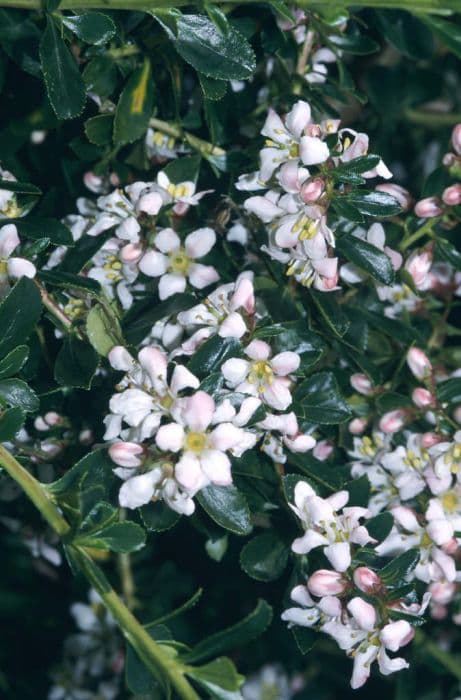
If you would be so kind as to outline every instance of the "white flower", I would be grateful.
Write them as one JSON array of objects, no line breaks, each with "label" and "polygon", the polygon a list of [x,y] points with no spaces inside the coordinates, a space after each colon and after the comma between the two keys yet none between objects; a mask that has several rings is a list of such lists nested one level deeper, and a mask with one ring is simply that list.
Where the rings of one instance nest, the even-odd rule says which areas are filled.
[{"label": "white flower", "polygon": [[322,47],[313,53],[310,62],[312,64],[308,67],[304,77],[309,84],[322,84],[327,80],[328,70],[327,64],[334,63],[337,61],[337,57],[335,53],[326,47]]},{"label": "white flower", "polygon": [[283,464],[288,460],[283,448],[286,447],[293,452],[305,452],[315,447],[316,441],[312,436],[299,430],[297,419],[295,413],[291,412],[289,413],[280,415],[268,413],[263,421],[258,423],[258,427],[266,431],[264,438],[261,445],[261,449],[275,461]]},{"label": "white flower", "polygon": [[391,475],[393,485],[398,492],[401,500],[408,500],[413,498],[424,490],[426,484],[424,478],[423,473],[430,461],[429,453],[421,444],[421,435],[417,434],[410,434],[407,440],[407,446],[398,446],[394,451],[381,455],[381,464],[386,471]]},{"label": "white flower", "polygon": [[[320,498],[307,482],[299,481],[295,488],[294,494],[295,504],[291,506],[293,510],[300,520],[305,531],[304,535],[293,542],[292,549],[296,554],[306,554],[316,547],[322,546],[325,555],[336,571],[342,572],[347,570],[351,563],[351,544],[363,545],[374,541],[364,526],[359,523],[361,519],[368,516],[369,512],[366,508],[356,507],[344,508],[349,499],[348,491],[340,491],[325,499]],[[338,510],[342,510],[342,514],[336,514]]]},{"label": "white flower", "polygon": [[13,224],[6,224],[0,228],[0,287],[4,292],[8,291],[10,279],[18,279],[24,276],[30,278],[36,277],[36,267],[29,261],[20,257],[11,257],[13,252],[20,244],[20,240],[18,235],[16,226]]},{"label": "white flower", "polygon": [[93,257],[91,261],[93,265],[88,272],[88,277],[97,281],[102,287],[109,298],[112,299],[117,296],[122,306],[126,310],[133,304],[133,284],[139,275],[136,266],[124,263],[120,258],[120,254],[122,243],[119,239],[114,237],[107,240],[100,249]]},{"label": "white flower", "polygon": [[339,599],[334,596],[324,596],[317,604],[312,598],[306,585],[299,585],[293,588],[290,595],[291,599],[300,607],[295,607],[289,608],[282,613],[281,619],[288,623],[289,628],[296,625],[306,627],[311,627],[320,622],[330,621],[341,616],[342,612],[342,607]]},{"label": "white flower", "polygon": [[175,184],[171,182],[167,175],[164,171],[160,171],[157,176],[157,184],[166,194],[166,203],[175,202],[173,210],[178,216],[183,216],[188,210],[191,205],[195,206],[206,194],[214,190],[207,190],[196,193],[196,186],[194,182],[190,181],[186,181]]},{"label": "white flower", "polygon": [[201,289],[219,280],[219,275],[214,267],[197,263],[196,260],[206,255],[212,248],[216,241],[215,232],[210,228],[199,229],[189,234],[182,245],[181,240],[174,230],[168,228],[161,231],[157,234],[154,240],[155,249],[148,250],[142,257],[138,264],[141,271],[149,277],[160,277],[159,286],[159,296],[162,301],[175,293],[185,292],[187,280],[194,288]]},{"label": "white flower", "polygon": [[155,441],[161,451],[180,455],[175,467],[174,474],[177,482],[191,497],[210,483],[223,486],[230,485],[232,482],[230,458],[225,453],[233,448],[238,448],[240,442],[245,440],[245,431],[230,422],[220,420],[213,398],[203,391],[198,391],[191,397],[183,400],[174,412],[176,421],[161,426],[156,434]]},{"label": "white flower", "polygon": [[245,353],[250,359],[231,358],[223,363],[221,370],[227,384],[238,392],[260,397],[263,402],[278,410],[286,410],[291,403],[292,399],[289,387],[291,383],[290,374],[298,369],[300,364],[300,356],[296,353],[289,351],[280,353],[270,359],[271,348],[266,342],[259,340],[254,340],[245,348]]},{"label": "white flower", "polygon": [[[4,189],[0,189],[0,219],[9,218],[15,218],[28,212],[22,210],[17,201],[16,193],[10,190]],[[12,182],[16,182],[17,178],[10,172],[0,167],[0,179]]]},{"label": "white flower", "polygon": [[[367,134],[348,129],[341,129],[338,133],[342,147],[342,152],[337,161],[342,163],[349,162],[359,157],[368,155],[369,139]],[[377,166],[371,170],[360,174],[365,178],[373,178],[378,176],[387,179],[391,178],[392,174],[381,159]]]}]

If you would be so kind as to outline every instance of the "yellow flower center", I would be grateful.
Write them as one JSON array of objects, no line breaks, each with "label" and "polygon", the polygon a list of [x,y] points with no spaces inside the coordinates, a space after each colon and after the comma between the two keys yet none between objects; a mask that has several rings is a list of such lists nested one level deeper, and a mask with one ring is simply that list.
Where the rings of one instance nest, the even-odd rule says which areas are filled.
[{"label": "yellow flower center", "polygon": [[191,261],[182,247],[179,250],[173,253],[170,257],[170,269],[171,271],[182,275],[186,274],[190,265]]},{"label": "yellow flower center", "polygon": [[5,207],[2,212],[6,218],[15,218],[21,215],[22,211],[21,207],[18,206],[16,199],[16,197],[12,197],[7,203]]},{"label": "yellow flower center", "polygon": [[289,152],[290,159],[291,158],[298,158],[299,156],[299,147],[297,143],[293,142],[290,147]]},{"label": "yellow flower center", "polygon": [[7,276],[8,272],[8,268],[6,260],[0,259],[0,275],[3,276]]},{"label": "yellow flower center", "polygon": [[185,449],[194,452],[198,454],[202,452],[207,446],[207,438],[206,434],[197,432],[191,432],[187,434],[185,442]]},{"label": "yellow flower center", "polygon": [[298,234],[299,240],[305,240],[312,239],[316,235],[318,227],[318,221],[311,219],[306,216],[301,216],[293,226],[293,232]]},{"label": "yellow flower center", "polygon": [[168,193],[174,198],[179,198],[187,196],[188,190],[187,186],[183,184],[175,185],[174,183],[170,183],[167,188]]},{"label": "yellow flower center", "polygon": [[424,532],[422,536],[420,541],[421,547],[426,548],[430,547],[432,545],[432,541],[427,532]]},{"label": "yellow flower center", "polygon": [[443,507],[445,511],[450,513],[454,512],[458,509],[459,505],[459,499],[456,493],[451,490],[442,496],[442,501]]},{"label": "yellow flower center", "polygon": [[266,384],[270,385],[273,381],[273,371],[269,363],[264,360],[260,360],[253,363],[251,370],[248,376],[248,381],[253,384],[257,384],[258,391],[262,393]]},{"label": "yellow flower center", "polygon": [[112,254],[106,256],[106,261],[103,266],[103,268],[106,272],[106,277],[113,282],[117,282],[123,279],[123,277],[120,273],[120,269],[121,271],[123,266],[122,264],[116,255]]}]

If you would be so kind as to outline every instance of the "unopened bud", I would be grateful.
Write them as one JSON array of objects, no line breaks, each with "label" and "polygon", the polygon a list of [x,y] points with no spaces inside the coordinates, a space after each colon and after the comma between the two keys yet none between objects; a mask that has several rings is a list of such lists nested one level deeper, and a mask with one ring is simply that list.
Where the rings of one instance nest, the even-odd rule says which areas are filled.
[{"label": "unopened bud", "polygon": [[398,432],[405,424],[406,419],[407,415],[403,409],[398,409],[385,413],[380,420],[379,425],[381,431],[387,434],[392,434]]},{"label": "unopened bud", "polygon": [[349,423],[348,428],[349,432],[353,435],[361,435],[365,430],[369,421],[365,418],[355,418]]},{"label": "unopened bud", "polygon": [[316,202],[322,194],[324,190],[324,181],[320,178],[316,178],[307,181],[302,185],[300,194],[301,198],[305,203],[309,203]]},{"label": "unopened bud", "polygon": [[342,594],[346,589],[347,585],[347,581],[343,578],[341,574],[335,571],[327,570],[318,570],[308,579],[307,586],[311,594],[320,597]]},{"label": "unopened bud", "polygon": [[405,269],[411,276],[416,287],[420,288],[424,287],[427,282],[430,269],[433,261],[432,254],[430,251],[424,251],[420,253],[416,252],[412,253],[404,265]]},{"label": "unopened bud", "polygon": [[376,186],[376,190],[387,193],[396,199],[404,211],[407,211],[412,207],[413,199],[410,193],[404,188],[394,183],[384,183]]},{"label": "unopened bud", "polygon": [[129,264],[138,262],[141,257],[143,252],[143,247],[139,244],[133,244],[131,243],[124,246],[121,250],[119,255],[120,259],[123,263]]},{"label": "unopened bud", "polygon": [[114,462],[120,466],[125,467],[137,467],[141,465],[141,460],[139,456],[144,452],[142,446],[136,443],[126,442],[118,442],[111,445],[109,449],[109,455]]},{"label": "unopened bud", "polygon": [[442,213],[442,209],[439,205],[439,200],[434,197],[428,197],[417,202],[414,208],[415,213],[418,217],[423,218],[430,218],[438,216]]},{"label": "unopened bud", "polygon": [[432,364],[424,352],[420,348],[412,347],[407,354],[407,363],[412,373],[416,378],[421,380],[429,377],[432,373]]},{"label": "unopened bud", "polygon": [[353,578],[354,582],[357,587],[360,590],[365,593],[372,594],[376,592],[382,585],[382,580],[376,573],[367,567],[359,567],[354,571]]},{"label": "unopened bud", "polygon": [[62,418],[59,414],[53,411],[50,411],[45,414],[44,418],[47,424],[52,427],[62,424],[63,419]]},{"label": "unopened bud", "polygon": [[421,447],[427,449],[441,442],[444,439],[436,433],[432,432],[427,432],[421,435]]},{"label": "unopened bud", "polygon": [[457,154],[461,155],[461,123],[459,123],[453,129],[451,138],[453,147]]},{"label": "unopened bud", "polygon": [[434,405],[435,401],[434,397],[431,392],[424,388],[418,387],[413,391],[412,396],[412,400],[415,405],[419,408],[427,408]]},{"label": "unopened bud", "polygon": [[104,179],[101,177],[90,171],[89,171],[84,174],[83,179],[85,186],[91,191],[97,194],[101,194],[104,190]]},{"label": "unopened bud", "polygon": [[456,155],[450,152],[443,155],[442,162],[444,166],[449,168],[454,165],[455,161],[456,163]]},{"label": "unopened bud", "polygon": [[320,440],[315,446],[312,453],[315,458],[320,461],[326,461],[332,453],[334,448],[332,444],[326,440]]},{"label": "unopened bud", "polygon": [[368,377],[364,374],[360,373],[356,373],[350,376],[350,383],[353,388],[359,393],[363,395],[370,395],[373,391],[373,387],[371,382]]},{"label": "unopened bud", "polygon": [[461,184],[455,184],[445,189],[442,195],[442,200],[443,198],[444,203],[450,206],[456,206],[461,204]]},{"label": "unopened bud", "polygon": [[456,584],[452,582],[434,582],[429,587],[429,591],[431,594],[431,600],[436,603],[441,605],[445,605],[449,603],[453,598],[456,592]]}]

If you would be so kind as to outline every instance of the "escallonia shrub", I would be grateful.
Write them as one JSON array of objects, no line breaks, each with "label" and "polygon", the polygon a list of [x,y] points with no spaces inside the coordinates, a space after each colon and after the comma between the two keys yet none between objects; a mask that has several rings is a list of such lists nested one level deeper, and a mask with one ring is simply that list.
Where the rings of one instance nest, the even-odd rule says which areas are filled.
[{"label": "escallonia shrub", "polygon": [[343,2],[186,3],[91,0],[0,1],[0,329],[0,500],[5,582],[0,585],[0,609],[8,621],[0,651],[0,687],[6,699],[88,700],[161,699],[275,700],[350,697],[365,684],[379,698],[453,700],[459,695],[461,626],[461,328],[461,45],[459,0],[412,2]]}]

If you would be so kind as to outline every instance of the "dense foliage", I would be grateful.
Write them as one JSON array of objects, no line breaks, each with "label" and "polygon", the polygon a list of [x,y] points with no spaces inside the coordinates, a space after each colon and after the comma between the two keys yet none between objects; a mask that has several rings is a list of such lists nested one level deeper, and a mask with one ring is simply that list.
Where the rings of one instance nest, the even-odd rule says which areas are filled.
[{"label": "dense foliage", "polygon": [[338,697],[453,700],[461,695],[461,575],[457,570],[461,537],[461,244],[461,7],[458,0],[381,3],[304,2],[290,8],[280,0],[189,4],[162,2],[0,0],[0,488],[2,549],[0,695],[8,700],[106,700],[171,698],[237,700],[332,700]]}]

